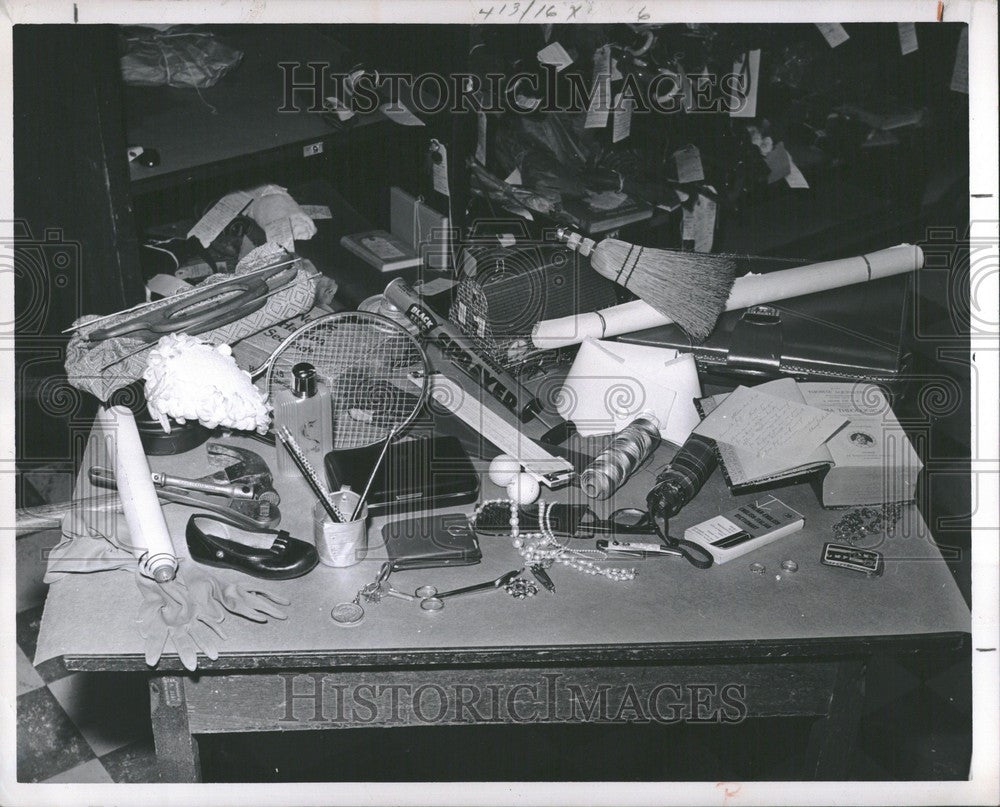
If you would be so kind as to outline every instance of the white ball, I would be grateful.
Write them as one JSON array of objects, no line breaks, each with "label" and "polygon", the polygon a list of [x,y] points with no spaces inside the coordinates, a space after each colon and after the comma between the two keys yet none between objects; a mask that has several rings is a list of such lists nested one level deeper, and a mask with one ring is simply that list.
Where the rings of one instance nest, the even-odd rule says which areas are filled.
[{"label": "white ball", "polygon": [[536,501],[540,493],[540,486],[538,481],[529,475],[520,473],[506,486],[507,496],[521,506],[526,506],[531,504]]},{"label": "white ball", "polygon": [[491,481],[498,486],[505,487],[512,483],[521,469],[520,463],[514,458],[505,454],[500,454],[491,461],[488,474]]}]

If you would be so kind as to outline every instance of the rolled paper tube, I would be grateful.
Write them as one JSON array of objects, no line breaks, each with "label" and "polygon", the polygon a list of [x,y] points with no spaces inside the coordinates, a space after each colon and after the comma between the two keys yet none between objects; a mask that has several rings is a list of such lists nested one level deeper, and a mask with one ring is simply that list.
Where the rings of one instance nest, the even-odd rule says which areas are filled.
[{"label": "rolled paper tube", "polygon": [[101,408],[99,418],[106,435],[113,435],[115,478],[126,522],[129,528],[132,552],[139,562],[140,572],[162,583],[171,580],[176,574],[178,563],[153,482],[147,459],[142,446],[133,413],[125,406]]},{"label": "rolled paper tube", "polygon": [[[762,274],[750,274],[736,279],[724,310],[730,311],[865,282],[917,270],[923,266],[924,255],[919,246],[904,244],[860,256],[825,262]],[[552,349],[580,343],[587,337],[599,339],[671,324],[671,320],[640,299],[598,311],[538,322],[534,327],[531,340],[538,349]]]}]

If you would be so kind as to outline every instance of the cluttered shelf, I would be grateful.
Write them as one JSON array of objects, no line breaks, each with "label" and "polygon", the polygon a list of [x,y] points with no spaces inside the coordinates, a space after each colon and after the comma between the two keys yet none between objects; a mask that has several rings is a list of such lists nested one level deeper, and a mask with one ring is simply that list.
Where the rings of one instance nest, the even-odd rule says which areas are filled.
[{"label": "cluttered shelf", "polygon": [[[317,67],[318,73],[344,71],[350,67],[351,53],[320,26],[213,26],[211,31],[222,45],[243,55],[214,85],[193,91],[190,86],[132,86],[127,80],[124,93],[128,142],[158,152],[159,163],[150,166],[134,160],[129,164],[133,193],[148,191],[241,168],[251,156],[259,159],[285,155],[299,158],[318,155],[345,131],[339,123],[328,123],[325,115],[313,110],[314,102],[323,103],[311,89],[299,90],[286,98],[286,76],[279,64],[300,65],[310,62],[331,66],[325,72]],[[385,121],[374,116],[359,116],[350,127],[362,131]],[[306,82],[300,67],[293,76],[298,83]]]}]

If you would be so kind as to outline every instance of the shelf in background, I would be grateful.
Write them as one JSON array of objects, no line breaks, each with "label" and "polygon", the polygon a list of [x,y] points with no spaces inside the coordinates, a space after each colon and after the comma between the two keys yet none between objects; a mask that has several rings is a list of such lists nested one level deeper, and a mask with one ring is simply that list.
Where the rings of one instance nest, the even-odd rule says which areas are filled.
[{"label": "shelf in background", "polygon": [[[373,130],[373,124],[387,122],[380,116],[357,116],[344,128],[333,128],[320,114],[307,111],[311,103],[310,91],[295,93],[299,112],[283,112],[285,76],[278,63],[329,62],[328,74],[347,70],[353,63],[349,50],[316,26],[284,25],[276,26],[212,26],[220,40],[243,51],[241,64],[212,87],[200,90],[165,87],[124,87],[127,142],[158,150],[161,164],[153,168],[130,164],[132,193],[142,193],[239,169],[251,156],[272,157],[283,151],[289,156],[303,156],[305,146],[320,142],[326,144],[354,128]],[[299,70],[295,78],[301,82],[309,78]],[[328,92],[333,92],[334,82],[327,82]]]}]

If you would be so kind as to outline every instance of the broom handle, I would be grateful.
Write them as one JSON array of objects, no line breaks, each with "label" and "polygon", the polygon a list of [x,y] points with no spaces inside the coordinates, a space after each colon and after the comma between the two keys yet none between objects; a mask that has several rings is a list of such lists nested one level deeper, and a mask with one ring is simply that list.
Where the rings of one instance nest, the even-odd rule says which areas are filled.
[{"label": "broom handle", "polygon": [[[904,244],[860,256],[824,262],[761,274],[750,274],[736,279],[724,310],[735,310],[828,290],[913,271],[923,266],[923,253],[919,246]],[[657,311],[641,299],[594,312],[538,322],[533,329],[532,340],[537,349],[551,349],[580,343],[587,338],[600,339],[669,324],[673,321]]]}]

